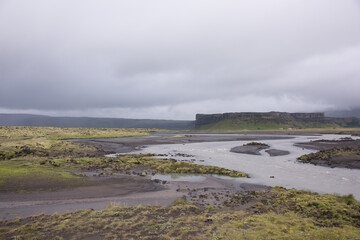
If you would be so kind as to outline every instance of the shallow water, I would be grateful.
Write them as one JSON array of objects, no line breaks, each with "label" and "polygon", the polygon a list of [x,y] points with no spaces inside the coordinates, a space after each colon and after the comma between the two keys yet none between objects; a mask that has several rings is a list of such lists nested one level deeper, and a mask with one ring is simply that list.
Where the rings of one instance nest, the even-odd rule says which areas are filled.
[{"label": "shallow water", "polygon": [[197,182],[201,182],[206,180],[206,178],[207,177],[198,175],[180,174],[171,174],[165,175],[161,174],[157,174],[153,176],[152,175],[151,179],[157,179],[165,181],[178,181]]},{"label": "shallow water", "polygon": [[212,142],[181,144],[155,145],[150,146],[134,153],[148,153],[167,154],[174,155],[178,153],[193,155],[193,157],[171,157],[177,159],[186,160],[195,159],[195,163],[207,165],[212,165],[245,172],[249,174],[251,178],[240,178],[235,181],[268,185],[271,186],[282,186],[288,188],[292,188],[308,190],[321,193],[334,193],[343,195],[352,193],[358,199],[360,199],[360,170],[316,166],[309,164],[297,163],[296,158],[300,156],[314,151],[300,148],[292,145],[295,143],[319,139],[339,139],[348,135],[328,135],[310,136],[296,136],[292,139],[268,140],[264,140],[258,141],[268,144],[271,148],[290,151],[290,155],[270,157],[263,149],[261,156],[235,153],[229,152],[232,147],[239,146],[250,141]]}]

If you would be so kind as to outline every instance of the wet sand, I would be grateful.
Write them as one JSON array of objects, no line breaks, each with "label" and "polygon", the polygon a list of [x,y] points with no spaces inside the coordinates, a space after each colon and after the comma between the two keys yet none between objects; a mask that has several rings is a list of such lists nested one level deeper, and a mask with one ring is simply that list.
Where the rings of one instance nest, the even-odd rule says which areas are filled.
[{"label": "wet sand", "polygon": [[[199,206],[218,205],[222,202],[214,198],[215,195],[222,196],[222,200],[231,193],[264,190],[269,188],[261,185],[242,183],[222,179],[211,176],[205,176],[205,180],[192,182],[190,181],[156,181],[136,176],[119,176],[115,178],[113,177],[104,180],[102,185],[83,187],[65,190],[61,190],[52,192],[26,193],[3,193],[0,197],[0,219],[6,220],[18,217],[26,217],[42,213],[47,214],[70,212],[83,209],[92,209],[97,210],[102,209],[110,204],[114,204],[122,206],[130,206],[145,205],[149,204],[153,205],[170,206],[176,198],[184,197],[193,202]],[[193,199],[201,195],[207,196],[205,202],[203,197],[200,202]]]}]

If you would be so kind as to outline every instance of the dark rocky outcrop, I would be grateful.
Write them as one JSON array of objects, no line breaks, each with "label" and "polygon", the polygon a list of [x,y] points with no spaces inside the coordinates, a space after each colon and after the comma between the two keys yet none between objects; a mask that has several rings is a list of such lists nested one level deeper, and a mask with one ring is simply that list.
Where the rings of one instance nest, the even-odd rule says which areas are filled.
[{"label": "dark rocky outcrop", "polygon": [[240,119],[244,118],[251,119],[267,119],[280,122],[286,122],[289,120],[312,121],[326,122],[324,113],[320,112],[310,113],[299,113],[277,112],[239,112],[237,113],[211,114],[196,114],[195,126],[199,126],[202,125],[216,122],[227,119]]},{"label": "dark rocky outcrop", "polygon": [[266,149],[268,149],[270,146],[266,144],[254,142],[249,142],[251,143],[245,144],[241,146],[234,147],[230,149],[230,152],[247,154],[254,155],[261,155],[260,151]]}]

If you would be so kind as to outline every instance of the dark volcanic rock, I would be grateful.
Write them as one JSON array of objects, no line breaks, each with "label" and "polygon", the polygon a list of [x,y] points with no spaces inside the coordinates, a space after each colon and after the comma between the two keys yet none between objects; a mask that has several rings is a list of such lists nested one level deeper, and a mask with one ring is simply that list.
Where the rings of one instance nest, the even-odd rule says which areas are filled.
[{"label": "dark volcanic rock", "polygon": [[281,156],[290,154],[290,152],[289,151],[274,149],[269,149],[264,152],[266,152],[271,156]]},{"label": "dark volcanic rock", "polygon": [[261,155],[260,151],[264,149],[270,148],[268,146],[260,145],[246,145],[244,146],[238,146],[231,149],[230,152],[239,153],[249,154],[254,155]]}]

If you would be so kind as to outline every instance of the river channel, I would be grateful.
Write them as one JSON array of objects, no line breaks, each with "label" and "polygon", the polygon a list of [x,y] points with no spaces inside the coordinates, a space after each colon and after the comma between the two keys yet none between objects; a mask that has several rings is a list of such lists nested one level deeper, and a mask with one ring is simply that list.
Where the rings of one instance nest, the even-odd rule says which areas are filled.
[{"label": "river channel", "polygon": [[[340,194],[341,195],[353,194],[355,198],[360,199],[360,170],[340,168],[331,168],[296,162],[296,158],[300,156],[314,151],[294,146],[295,143],[306,142],[313,140],[324,139],[332,140],[350,136],[346,135],[337,135],[325,134],[327,135],[309,136],[295,136],[291,139],[261,140],[261,142],[269,145],[274,149],[290,151],[290,155],[280,156],[270,156],[263,150],[260,155],[253,155],[229,152],[231,148],[242,145],[250,141],[232,141],[210,142],[175,144],[150,145],[140,150],[134,151],[131,153],[147,153],[166,154],[170,157],[180,160],[192,161],[195,163],[206,165],[212,165],[245,172],[249,174],[250,178],[233,178],[234,181],[261,184],[271,186],[282,186],[288,188],[307,190],[320,193]],[[186,157],[181,157],[182,154],[191,155]]]}]

